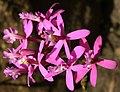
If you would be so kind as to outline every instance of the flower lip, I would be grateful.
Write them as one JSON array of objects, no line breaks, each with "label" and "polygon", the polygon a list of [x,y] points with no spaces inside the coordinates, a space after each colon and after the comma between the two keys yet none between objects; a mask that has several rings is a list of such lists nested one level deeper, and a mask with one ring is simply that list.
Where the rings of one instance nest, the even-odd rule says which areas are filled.
[{"label": "flower lip", "polygon": [[52,72],[61,72],[67,69],[68,69],[68,67],[66,63],[61,63],[60,65],[56,66],[49,66],[48,69],[49,73]]},{"label": "flower lip", "polygon": [[84,56],[85,56],[85,62],[83,63],[85,63],[84,67],[90,68],[93,63],[94,65],[95,61],[93,57],[94,55],[93,54],[93,50],[89,50],[87,54],[86,52]]}]

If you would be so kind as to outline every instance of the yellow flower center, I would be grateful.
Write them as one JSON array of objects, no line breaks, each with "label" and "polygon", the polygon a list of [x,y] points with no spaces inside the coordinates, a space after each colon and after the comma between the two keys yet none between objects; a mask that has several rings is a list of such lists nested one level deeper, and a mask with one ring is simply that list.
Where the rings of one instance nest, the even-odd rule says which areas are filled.
[{"label": "yellow flower center", "polygon": [[18,62],[21,64],[28,64],[27,60],[24,58],[20,59]]}]

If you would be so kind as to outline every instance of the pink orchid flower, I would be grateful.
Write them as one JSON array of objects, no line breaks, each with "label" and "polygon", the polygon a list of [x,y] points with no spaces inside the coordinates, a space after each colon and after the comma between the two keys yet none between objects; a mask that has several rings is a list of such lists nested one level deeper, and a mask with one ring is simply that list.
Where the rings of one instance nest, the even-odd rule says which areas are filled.
[{"label": "pink orchid flower", "polygon": [[[46,41],[46,44],[49,40],[50,42],[49,46],[50,45],[51,46],[55,45],[56,42],[54,41],[58,41],[60,37],[63,38],[63,36],[61,36],[61,30],[60,30],[56,27],[57,25],[57,20],[54,19],[55,24],[54,22],[53,24],[50,20],[47,19],[44,19],[43,21],[38,24],[38,31],[39,29],[38,34],[39,35],[42,37],[43,36]],[[56,17],[61,16],[58,12],[56,15]],[[45,30],[43,30],[44,27]],[[58,39],[57,40],[57,38],[58,38]]]},{"label": "pink orchid flower", "polygon": [[21,46],[19,46],[15,49],[9,49],[8,48],[9,52],[4,52],[4,56],[5,58],[9,58],[9,64],[15,65],[11,67],[7,67],[4,71],[4,72],[6,76],[6,77],[11,76],[12,76],[14,80],[18,78],[18,76],[24,73],[28,73],[27,79],[28,77],[27,83],[28,81],[28,86],[30,86],[30,78],[34,84],[35,82],[35,81],[32,76],[38,65],[38,63],[34,57],[33,56],[37,53],[33,50],[27,49],[22,49],[21,51]]},{"label": "pink orchid flower", "polygon": [[46,77],[56,76],[57,75],[65,71],[66,71],[66,84],[69,90],[73,91],[74,89],[74,84],[72,70],[73,69],[77,66],[74,66],[75,62],[81,57],[85,50],[86,49],[81,46],[76,46],[71,53],[71,57],[72,58],[68,59],[67,63],[63,60],[61,58],[57,57],[57,60],[55,60],[51,62],[50,63],[56,66],[49,66],[48,68],[49,74],[46,75]]},{"label": "pink orchid flower", "polygon": [[25,13],[21,12],[23,13],[19,13],[20,18],[24,20],[25,18],[25,20],[29,19],[30,20],[39,22],[40,21],[40,17],[37,16],[32,13]]},{"label": "pink orchid flower", "polygon": [[[41,17],[39,18],[43,19],[39,22],[37,27],[38,31],[38,36],[39,34],[42,38],[43,36],[46,41],[46,43],[47,45],[49,40],[50,41],[49,46],[52,46],[56,44],[55,40],[56,42],[56,37],[53,35],[56,35],[56,33],[61,32],[56,28],[57,24],[57,19],[56,21],[57,16],[64,12],[64,10],[62,9],[56,10],[53,14],[53,8],[56,4],[60,4],[58,3],[54,3],[46,13],[44,16],[42,13],[38,13],[37,15]],[[43,30],[44,27],[45,30]]]},{"label": "pink orchid flower", "polygon": [[22,74],[24,70],[16,68],[17,67],[8,67],[4,70],[4,74],[7,76],[5,77],[12,76],[12,77],[15,81],[17,79],[20,74],[21,76],[21,72]]},{"label": "pink orchid flower", "polygon": [[[6,29],[4,30],[4,34],[3,39],[10,39],[6,42],[11,43],[12,43],[16,41],[16,39],[20,40],[24,40],[20,42],[24,42],[22,43],[24,46],[22,47],[27,48],[27,39],[30,35],[32,33],[33,27],[31,20],[30,19],[27,23],[27,20],[24,20],[23,23],[23,28],[25,35],[26,36],[18,35],[18,31],[12,28],[8,29]],[[23,44],[23,43],[24,43],[25,44]]]},{"label": "pink orchid flower", "polygon": [[4,58],[8,58],[14,60],[16,60],[17,57],[21,57],[20,56],[18,53],[17,54],[15,50],[17,49],[12,48],[8,48],[8,52],[6,51],[3,52]]},{"label": "pink orchid flower", "polygon": [[101,48],[102,44],[102,37],[100,36],[98,36],[94,43],[93,50],[91,50],[86,39],[84,38],[83,37],[80,41],[80,45],[81,45],[86,48],[85,53],[85,65],[76,65],[77,68],[72,69],[75,71],[77,71],[75,82],[78,83],[87,73],[88,72],[90,71],[90,81],[92,86],[94,87],[96,86],[97,76],[97,70],[96,65],[98,65],[108,69],[115,69],[117,65],[117,64],[116,62],[112,60],[102,59],[98,60],[97,58],[100,53]]},{"label": "pink orchid flower", "polygon": [[8,43],[12,43],[16,41],[17,37],[19,39],[23,39],[21,37],[17,36],[18,32],[18,31],[12,28],[8,28],[10,29],[6,29],[5,28],[4,33],[3,39],[8,39],[7,43],[8,41]]},{"label": "pink orchid flower", "polygon": [[28,73],[27,80],[28,78],[27,82],[29,87],[30,87],[30,78],[34,84],[35,82],[35,81],[33,77],[32,76],[37,67],[36,65],[37,61],[36,62],[35,58],[28,56],[30,57],[25,57],[24,55],[24,57],[17,59],[13,62],[11,63],[15,65],[11,67],[7,67],[4,71],[4,72],[6,76],[6,77],[11,76],[12,76],[15,81],[17,79],[19,75],[26,73]]},{"label": "pink orchid flower", "polygon": [[70,54],[69,49],[67,42],[67,41],[71,40],[75,40],[83,38],[89,35],[90,33],[90,31],[86,29],[76,30],[72,32],[65,35],[64,30],[64,23],[61,15],[59,14],[57,17],[57,21],[58,29],[56,29],[49,21],[45,21],[48,22],[45,24],[50,24],[49,25],[50,27],[48,27],[48,25],[46,27],[47,29],[47,27],[49,28],[52,27],[54,31],[53,36],[56,36],[53,38],[57,38],[55,39],[59,41],[57,42],[52,50],[46,60],[48,62],[55,60],[59,53],[63,45],[64,45],[66,56],[67,54],[67,58],[70,58]]},{"label": "pink orchid flower", "polygon": [[37,12],[34,14],[30,12],[31,13],[22,13],[24,12],[20,13],[19,14],[20,18],[24,20],[28,19],[29,20],[40,22],[42,17],[43,20],[44,18],[50,20],[54,19],[57,15],[58,14],[62,13],[63,12],[65,11],[62,9],[56,10],[53,14],[53,9],[55,5],[60,4],[58,3],[54,3],[48,10],[45,15],[43,13],[39,12]]},{"label": "pink orchid flower", "polygon": [[25,20],[29,19],[27,20],[33,21],[37,21],[38,23],[37,29],[38,33],[38,35],[42,34],[44,26],[48,24],[44,23],[44,20],[48,20],[50,22],[55,26],[56,24],[56,19],[55,19],[59,13],[60,14],[64,12],[64,10],[63,9],[59,9],[53,12],[53,7],[58,4],[60,3],[54,3],[49,9],[46,13],[44,16],[44,14],[40,12],[36,12],[35,15],[31,13],[20,13],[19,15],[21,19]]}]

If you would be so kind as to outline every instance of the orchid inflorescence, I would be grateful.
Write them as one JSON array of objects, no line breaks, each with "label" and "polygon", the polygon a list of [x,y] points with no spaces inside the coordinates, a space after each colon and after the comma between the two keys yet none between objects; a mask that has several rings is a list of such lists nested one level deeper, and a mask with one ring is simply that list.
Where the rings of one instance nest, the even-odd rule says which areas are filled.
[{"label": "orchid inflorescence", "polygon": [[[6,77],[11,76],[15,80],[21,75],[25,73],[27,73],[27,83],[29,87],[30,85],[30,81],[31,79],[33,83],[35,83],[35,79],[33,78],[33,74],[38,68],[44,79],[45,79],[51,82],[54,81],[53,76],[55,76],[61,74],[62,72],[66,72],[66,85],[69,90],[73,91],[74,89],[74,82],[77,83],[82,80],[87,73],[90,72],[90,82],[93,87],[95,87],[97,78],[97,70],[96,65],[98,65],[108,69],[115,69],[117,65],[116,61],[104,59],[98,60],[97,58],[100,53],[100,51],[102,44],[102,37],[98,36],[94,43],[94,45],[92,49],[90,48],[86,38],[90,33],[90,31],[86,29],[79,29],[74,31],[67,34],[65,34],[64,29],[64,24],[63,19],[61,15],[64,11],[63,9],[60,9],[53,12],[53,8],[58,3],[54,3],[49,9],[46,13],[44,16],[44,14],[40,12],[36,12],[35,14],[31,13],[20,13],[19,15],[22,20],[23,26],[23,30],[24,34],[23,35],[19,35],[17,30],[13,28],[5,29],[3,39],[7,39],[7,43],[11,43],[12,45],[15,41],[19,41],[19,46],[16,48],[8,48],[8,52],[6,51],[3,52],[4,56],[4,58],[8,58],[9,60],[8,61],[11,66],[8,66],[4,71]],[[71,51],[70,47],[68,43],[68,42],[72,40],[79,40],[79,45],[74,47],[75,48]],[[32,49],[28,46],[31,41],[39,44],[39,48],[36,50]],[[84,56],[84,62],[79,63],[78,60],[80,61],[80,56]],[[38,36],[36,38],[32,36],[33,31],[36,31]],[[36,22],[37,24],[36,28],[32,25]],[[65,49],[64,53],[61,52]]]}]

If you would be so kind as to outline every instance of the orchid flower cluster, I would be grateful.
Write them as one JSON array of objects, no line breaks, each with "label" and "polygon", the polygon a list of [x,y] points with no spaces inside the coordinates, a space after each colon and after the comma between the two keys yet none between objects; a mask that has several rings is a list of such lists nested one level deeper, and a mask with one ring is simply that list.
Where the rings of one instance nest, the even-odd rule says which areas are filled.
[{"label": "orchid flower cluster", "polygon": [[[90,48],[86,38],[90,33],[90,31],[86,29],[79,29],[74,31],[67,34],[65,34],[64,29],[64,22],[62,17],[62,13],[65,11],[63,9],[59,9],[55,11],[53,10],[54,6],[58,3],[55,3],[50,7],[48,11],[44,14],[40,12],[36,12],[35,14],[31,13],[20,13],[19,15],[22,20],[23,26],[23,30],[24,34],[23,35],[19,35],[17,30],[13,28],[5,29],[3,39],[7,40],[7,43],[13,44],[15,41],[19,42],[19,43],[18,47],[14,48],[8,48],[8,51],[4,51],[3,54],[4,54],[4,58],[8,58],[8,62],[10,66],[8,66],[4,71],[4,75],[5,73],[6,77],[10,76],[15,80],[21,75],[27,73],[27,82],[28,86],[30,86],[30,82],[31,80],[34,84],[36,82],[33,76],[36,70],[39,70],[45,80],[52,82],[54,81],[53,77],[58,75],[62,73],[62,72],[66,72],[66,85],[69,90],[73,91],[74,89],[74,82],[77,83],[82,80],[87,73],[90,72],[90,82],[93,87],[95,87],[97,78],[97,65],[101,66],[108,69],[115,69],[117,65],[116,61],[111,60],[103,59],[98,60],[97,58],[100,53],[101,48],[102,44],[102,37],[98,36],[94,43],[94,45],[92,49]],[[79,45],[74,47],[72,51],[68,43],[72,40],[79,40]],[[29,42],[35,42],[39,44],[39,46],[36,50],[29,48]],[[32,34],[36,30],[38,37],[33,37]],[[79,64],[80,58],[82,56],[85,58]],[[37,25],[35,29],[33,25],[35,22]]]}]

